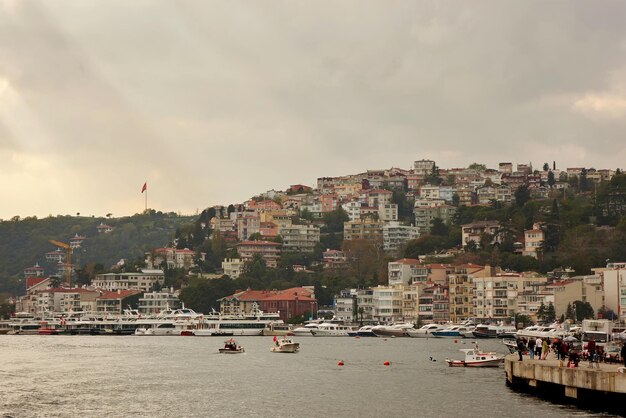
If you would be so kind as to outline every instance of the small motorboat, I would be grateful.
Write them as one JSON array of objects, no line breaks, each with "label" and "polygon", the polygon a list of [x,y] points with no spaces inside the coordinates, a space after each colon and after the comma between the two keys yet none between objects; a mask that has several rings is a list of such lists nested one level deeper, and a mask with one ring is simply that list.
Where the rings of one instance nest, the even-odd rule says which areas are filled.
[{"label": "small motorboat", "polygon": [[452,367],[498,367],[504,362],[504,358],[497,355],[497,353],[491,352],[481,352],[477,344],[473,349],[461,349],[460,351],[465,353],[465,357],[464,360],[454,360],[446,359],[445,361]]},{"label": "small motorboat", "polygon": [[271,352],[284,353],[294,353],[299,351],[299,343],[294,342],[291,338],[285,338],[279,339],[274,339],[276,346],[270,349]]},{"label": "small motorboat", "polygon": [[224,348],[219,348],[219,353],[230,354],[234,354],[246,352],[242,346],[238,345],[236,341],[234,339],[230,339],[225,341],[225,343]]}]

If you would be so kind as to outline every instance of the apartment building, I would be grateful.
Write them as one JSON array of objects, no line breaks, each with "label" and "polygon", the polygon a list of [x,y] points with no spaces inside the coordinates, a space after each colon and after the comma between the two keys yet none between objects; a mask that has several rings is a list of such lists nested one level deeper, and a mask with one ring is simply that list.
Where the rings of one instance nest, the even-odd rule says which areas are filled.
[{"label": "apartment building", "polygon": [[268,267],[273,268],[277,267],[277,263],[281,253],[281,244],[279,243],[264,241],[245,241],[236,245],[240,257],[243,262],[247,262],[252,260],[255,254],[260,254]]},{"label": "apartment building", "polygon": [[283,248],[286,251],[293,251],[312,252],[320,241],[320,230],[317,226],[311,225],[291,225],[290,227],[282,228],[281,227],[280,234],[282,238]]},{"label": "apartment building", "polygon": [[417,283],[423,283],[427,281],[428,275],[428,268],[416,259],[410,259],[404,258],[388,263],[388,282],[389,286],[406,285],[411,285]]},{"label": "apartment building", "polygon": [[402,225],[397,221],[383,224],[383,248],[387,251],[397,251],[408,241],[418,238],[420,234],[417,227]]}]

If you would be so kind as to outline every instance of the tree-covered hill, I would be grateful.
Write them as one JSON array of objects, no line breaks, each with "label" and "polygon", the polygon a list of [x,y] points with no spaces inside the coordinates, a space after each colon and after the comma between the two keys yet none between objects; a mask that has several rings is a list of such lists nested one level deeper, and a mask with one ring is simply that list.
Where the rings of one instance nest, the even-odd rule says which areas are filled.
[{"label": "tree-covered hill", "polygon": [[[122,259],[133,259],[143,258],[145,252],[157,247],[164,246],[171,242],[177,229],[184,225],[195,221],[195,217],[181,216],[174,213],[164,213],[150,210],[145,213],[121,218],[103,218],[72,216],[59,216],[40,219],[33,217],[21,219],[16,217],[10,220],[0,222],[0,291],[20,295],[24,290],[22,275],[24,269],[37,263],[46,269],[46,273],[50,274],[55,266],[46,262],[45,254],[57,248],[48,241],[52,239],[66,243],[77,234],[87,237],[81,249],[75,251],[72,262],[79,268],[91,263],[101,264],[107,268]],[[102,222],[115,228],[108,234],[98,233],[97,228]]]}]

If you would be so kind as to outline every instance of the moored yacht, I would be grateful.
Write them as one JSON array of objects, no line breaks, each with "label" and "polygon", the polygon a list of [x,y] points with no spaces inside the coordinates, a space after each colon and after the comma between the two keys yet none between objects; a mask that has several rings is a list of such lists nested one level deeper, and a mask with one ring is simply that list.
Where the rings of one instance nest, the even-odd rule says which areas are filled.
[{"label": "moored yacht", "polygon": [[411,329],[407,330],[407,336],[415,338],[425,338],[432,337],[432,332],[443,330],[444,326],[437,324],[427,324],[418,329]]},{"label": "moored yacht", "polygon": [[432,332],[432,336],[440,338],[468,338],[473,336],[472,332],[473,332],[474,327],[470,326],[460,325],[454,325],[447,328],[437,331]]},{"label": "moored yacht", "polygon": [[332,323],[323,323],[318,326],[317,330],[316,328],[311,330],[312,335],[317,337],[324,336],[332,337],[345,336],[349,336],[349,333],[355,330],[354,327]]},{"label": "moored yacht", "polygon": [[407,337],[407,331],[414,328],[414,325],[410,323],[402,323],[400,324],[386,325],[382,325],[376,326],[372,328],[372,332],[377,336],[382,337]]}]

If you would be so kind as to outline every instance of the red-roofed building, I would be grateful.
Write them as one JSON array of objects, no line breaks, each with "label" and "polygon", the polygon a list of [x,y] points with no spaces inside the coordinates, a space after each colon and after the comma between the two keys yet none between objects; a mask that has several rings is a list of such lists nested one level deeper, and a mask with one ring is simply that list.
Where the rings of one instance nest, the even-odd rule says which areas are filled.
[{"label": "red-roofed building", "polygon": [[276,290],[251,290],[241,291],[229,296],[219,299],[220,305],[220,313],[227,315],[251,314],[257,306],[264,312],[279,312],[281,319],[286,320],[307,313],[313,313],[317,312],[317,300],[312,289],[300,287],[296,287],[280,291]]},{"label": "red-roofed building", "polygon": [[282,209],[282,205],[272,200],[267,200],[257,201],[251,200],[246,203],[246,207],[251,210],[258,212],[271,211],[278,210]]},{"label": "red-roofed building", "polygon": [[44,268],[40,267],[38,263],[36,263],[35,266],[24,269],[24,277],[28,279],[28,278],[35,277],[43,277],[45,273]]},{"label": "red-roofed building", "polygon": [[453,270],[450,264],[430,264],[426,266],[428,267],[429,273],[427,281],[437,284],[446,285],[449,283],[447,277]]},{"label": "red-roofed building", "polygon": [[65,261],[65,252],[57,248],[57,250],[49,252],[46,253],[45,258],[46,256],[46,261],[56,263]]},{"label": "red-roofed building", "polygon": [[98,233],[108,233],[112,232],[114,228],[111,226],[107,225],[103,223],[100,223],[100,224],[97,228]]},{"label": "red-roofed building", "polygon": [[75,236],[71,238],[70,237],[69,244],[72,249],[76,249],[81,247],[83,242],[86,238],[85,236],[80,236],[77,234],[75,234]]},{"label": "red-roofed building", "polygon": [[119,290],[117,291],[108,291],[102,292],[96,301],[96,311],[99,312],[121,314],[123,311],[123,307],[129,305],[136,305],[142,292],[139,290]]},{"label": "red-roofed building", "polygon": [[272,222],[261,222],[260,225],[260,232],[261,236],[265,239],[272,239],[277,237],[279,233],[279,226]]}]

